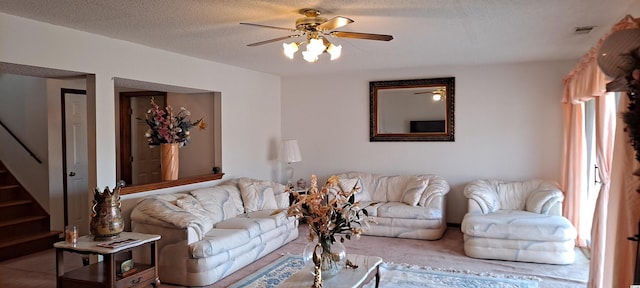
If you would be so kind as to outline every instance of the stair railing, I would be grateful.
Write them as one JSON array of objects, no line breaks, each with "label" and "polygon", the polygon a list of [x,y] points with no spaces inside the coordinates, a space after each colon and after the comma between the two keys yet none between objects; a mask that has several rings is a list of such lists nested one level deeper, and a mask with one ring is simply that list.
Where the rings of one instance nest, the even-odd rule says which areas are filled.
[{"label": "stair railing", "polygon": [[18,142],[40,165],[42,162],[24,143],[5,125],[2,121],[0,121],[0,125],[14,138],[14,140]]}]

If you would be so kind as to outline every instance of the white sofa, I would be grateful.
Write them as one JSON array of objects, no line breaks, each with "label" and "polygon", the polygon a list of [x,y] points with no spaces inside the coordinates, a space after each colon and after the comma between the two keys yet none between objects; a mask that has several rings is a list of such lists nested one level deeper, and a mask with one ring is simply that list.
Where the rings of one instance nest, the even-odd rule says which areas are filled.
[{"label": "white sofa", "polygon": [[212,284],[298,237],[298,221],[293,217],[287,217],[285,211],[275,215],[270,214],[276,209],[289,207],[289,195],[281,184],[246,178],[241,178],[221,183],[216,186],[185,192],[152,196],[144,199],[133,209],[131,215],[132,231],[162,235],[158,245],[158,269],[161,282],[186,286],[203,286]]},{"label": "white sofa", "polygon": [[510,182],[497,180],[480,179],[470,183],[465,187],[464,194],[468,199],[468,212],[464,217],[461,225],[461,229],[464,235],[464,251],[467,256],[478,258],[553,264],[569,264],[574,262],[575,256],[574,250],[576,235],[576,230],[570,222],[562,216],[562,203],[564,196],[555,182],[541,180],[515,181]]},{"label": "white sofa", "polygon": [[349,191],[355,186],[361,187],[361,191],[355,195],[355,200],[361,202],[362,207],[374,202],[378,204],[366,208],[369,215],[376,223],[369,226],[364,233],[368,235],[429,240],[436,240],[441,238],[447,227],[445,219],[445,196],[450,190],[448,183],[441,177],[434,175],[406,175],[388,176],[359,172],[350,172],[336,175],[339,179],[339,185],[342,190]]}]

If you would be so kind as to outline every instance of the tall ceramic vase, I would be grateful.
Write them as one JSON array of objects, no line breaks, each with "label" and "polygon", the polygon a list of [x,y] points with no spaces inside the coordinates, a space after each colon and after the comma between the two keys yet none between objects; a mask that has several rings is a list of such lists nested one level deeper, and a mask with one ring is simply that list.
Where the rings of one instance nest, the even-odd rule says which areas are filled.
[{"label": "tall ceramic vase", "polygon": [[161,167],[162,179],[163,181],[174,180],[178,180],[179,162],[179,143],[164,143],[160,145],[161,151]]}]

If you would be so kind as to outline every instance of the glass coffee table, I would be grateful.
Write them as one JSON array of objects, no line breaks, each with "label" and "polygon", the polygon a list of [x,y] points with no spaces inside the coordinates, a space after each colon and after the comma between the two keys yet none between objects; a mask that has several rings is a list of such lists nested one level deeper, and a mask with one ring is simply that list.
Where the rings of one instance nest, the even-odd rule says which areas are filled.
[{"label": "glass coffee table", "polygon": [[[375,256],[369,256],[349,254],[347,258],[354,264],[358,266],[358,269],[346,268],[336,275],[328,279],[323,279],[323,287],[360,287],[368,282],[366,281],[375,277],[376,284],[375,287],[378,287],[379,281],[379,265],[383,262],[382,258]],[[313,283],[313,276],[308,266],[305,266],[304,268],[291,276],[278,286],[280,288],[288,288],[311,287]],[[371,273],[375,271],[375,274]]]}]

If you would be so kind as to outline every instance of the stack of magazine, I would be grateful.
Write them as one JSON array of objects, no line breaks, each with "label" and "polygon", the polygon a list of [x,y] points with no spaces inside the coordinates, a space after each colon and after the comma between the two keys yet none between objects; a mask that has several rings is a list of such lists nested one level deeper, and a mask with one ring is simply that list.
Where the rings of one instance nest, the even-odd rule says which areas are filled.
[{"label": "stack of magazine", "polygon": [[112,241],[97,244],[97,246],[107,248],[113,249],[132,245],[133,244],[140,242],[142,240],[127,238],[129,239],[120,239]]}]

